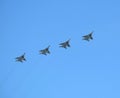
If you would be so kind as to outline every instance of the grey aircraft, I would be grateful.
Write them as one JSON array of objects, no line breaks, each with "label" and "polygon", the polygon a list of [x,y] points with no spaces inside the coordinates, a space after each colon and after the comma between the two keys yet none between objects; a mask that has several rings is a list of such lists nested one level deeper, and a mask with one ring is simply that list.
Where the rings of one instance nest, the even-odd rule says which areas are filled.
[{"label": "grey aircraft", "polygon": [[41,54],[45,55],[50,54],[50,53],[49,49],[50,45],[48,47],[39,51],[40,53]]},{"label": "grey aircraft", "polygon": [[20,56],[15,58],[17,60],[15,61],[21,62],[26,61],[25,56],[25,52],[24,54]]},{"label": "grey aircraft", "polygon": [[82,39],[88,41],[93,40],[92,33],[93,35],[93,30],[92,32],[84,36],[81,36],[84,38]]},{"label": "grey aircraft", "polygon": [[69,45],[70,40],[71,39],[68,40],[64,42],[59,44],[60,46],[61,47],[67,49],[67,47],[70,47],[70,43]]}]

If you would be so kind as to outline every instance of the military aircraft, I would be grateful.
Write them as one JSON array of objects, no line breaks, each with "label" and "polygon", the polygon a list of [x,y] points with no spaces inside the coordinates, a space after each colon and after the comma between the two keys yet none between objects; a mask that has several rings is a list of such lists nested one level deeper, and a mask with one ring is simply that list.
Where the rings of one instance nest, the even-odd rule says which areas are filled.
[{"label": "military aircraft", "polygon": [[93,35],[93,30],[92,32],[84,36],[82,36],[83,38],[83,40],[90,41],[90,39],[93,40],[92,33]]},{"label": "military aircraft", "polygon": [[50,53],[49,49],[50,45],[48,47],[39,51],[41,53],[39,54],[44,54],[45,55],[50,54]]},{"label": "military aircraft", "polygon": [[15,61],[21,62],[26,61],[25,56],[25,52],[24,54],[20,56],[15,58],[17,60]]},{"label": "military aircraft", "polygon": [[61,47],[67,49],[67,47],[70,47],[70,43],[69,45],[70,40],[71,39],[68,40],[64,42],[59,44],[60,46]]}]

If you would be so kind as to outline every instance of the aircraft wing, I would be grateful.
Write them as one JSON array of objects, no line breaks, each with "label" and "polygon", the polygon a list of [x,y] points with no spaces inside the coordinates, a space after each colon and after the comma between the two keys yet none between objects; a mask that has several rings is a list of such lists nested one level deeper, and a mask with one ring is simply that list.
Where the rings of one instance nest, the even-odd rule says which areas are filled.
[{"label": "aircraft wing", "polygon": [[64,45],[66,43],[64,42],[62,43],[58,44],[60,45]]}]

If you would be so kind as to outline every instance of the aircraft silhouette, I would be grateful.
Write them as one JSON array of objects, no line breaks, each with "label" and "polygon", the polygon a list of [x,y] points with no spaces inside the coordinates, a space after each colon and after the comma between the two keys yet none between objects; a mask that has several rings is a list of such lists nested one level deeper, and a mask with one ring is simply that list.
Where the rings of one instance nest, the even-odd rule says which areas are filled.
[{"label": "aircraft silhouette", "polygon": [[92,33],[93,35],[93,30],[92,32],[86,35],[82,36],[83,38],[83,40],[90,41],[90,39],[93,40]]},{"label": "aircraft silhouette", "polygon": [[40,53],[41,54],[45,55],[50,54],[50,53],[49,49],[50,45],[48,47],[39,51]]},{"label": "aircraft silhouette", "polygon": [[15,58],[17,60],[15,61],[21,62],[26,61],[25,56],[25,52],[24,54],[20,56]]},{"label": "aircraft silhouette", "polygon": [[61,47],[67,49],[67,47],[70,47],[70,43],[69,45],[70,40],[71,39],[68,40],[64,42],[59,44],[60,46]]}]

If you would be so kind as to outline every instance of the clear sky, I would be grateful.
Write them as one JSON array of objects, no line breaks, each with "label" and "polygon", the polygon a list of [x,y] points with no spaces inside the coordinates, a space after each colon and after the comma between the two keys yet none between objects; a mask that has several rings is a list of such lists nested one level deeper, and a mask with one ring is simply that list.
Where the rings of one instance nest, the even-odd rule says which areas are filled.
[{"label": "clear sky", "polygon": [[[0,0],[0,45],[1,43],[0,52],[1,56],[0,65],[0,98],[120,98],[120,34],[120,0]],[[65,41],[71,38],[70,43],[71,47],[67,49],[59,48],[58,44]],[[89,42],[82,40],[82,36],[91,32],[94,31],[93,36],[94,39]],[[27,60],[25,63],[15,62],[15,57],[22,55],[25,51],[26,55],[25,56]],[[46,48],[49,45],[51,45],[50,50],[51,54],[46,56],[39,54],[39,50]]]}]

